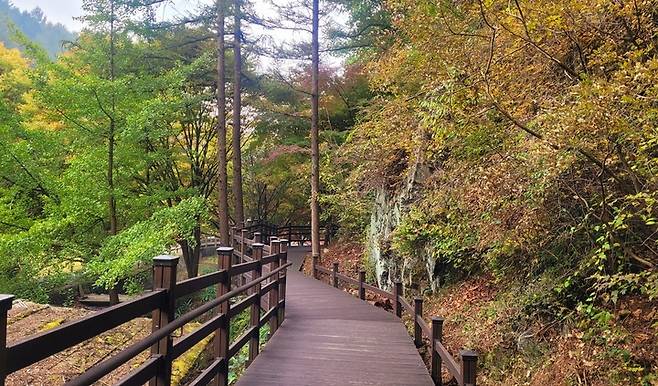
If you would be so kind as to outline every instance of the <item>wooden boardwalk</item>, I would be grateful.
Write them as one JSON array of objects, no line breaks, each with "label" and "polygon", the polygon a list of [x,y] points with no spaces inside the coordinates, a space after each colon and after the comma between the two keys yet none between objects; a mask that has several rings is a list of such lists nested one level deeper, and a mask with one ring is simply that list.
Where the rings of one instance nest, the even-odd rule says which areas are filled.
[{"label": "wooden boardwalk", "polygon": [[304,254],[308,253],[308,248],[289,248],[288,259],[294,263],[293,269],[288,270],[286,301],[286,319],[259,355],[238,381],[237,386],[276,385],[433,385],[429,373],[403,324],[392,314],[375,307],[333,287],[299,273],[297,269]]}]

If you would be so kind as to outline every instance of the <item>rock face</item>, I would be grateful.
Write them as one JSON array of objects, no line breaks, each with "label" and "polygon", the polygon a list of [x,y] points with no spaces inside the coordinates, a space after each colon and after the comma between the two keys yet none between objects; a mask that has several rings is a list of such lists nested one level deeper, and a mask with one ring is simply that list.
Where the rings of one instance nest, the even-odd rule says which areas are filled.
[{"label": "rock face", "polygon": [[390,289],[394,280],[402,280],[408,287],[413,281],[413,273],[418,271],[419,263],[427,270],[428,277],[432,277],[434,263],[429,261],[415,261],[409,258],[405,259],[395,255],[391,249],[391,236],[405,214],[420,195],[423,184],[429,174],[429,170],[418,155],[415,162],[409,167],[402,184],[396,189],[392,191],[391,187],[385,186],[376,189],[366,240],[366,253],[370,264],[374,269],[377,281],[380,288]]}]

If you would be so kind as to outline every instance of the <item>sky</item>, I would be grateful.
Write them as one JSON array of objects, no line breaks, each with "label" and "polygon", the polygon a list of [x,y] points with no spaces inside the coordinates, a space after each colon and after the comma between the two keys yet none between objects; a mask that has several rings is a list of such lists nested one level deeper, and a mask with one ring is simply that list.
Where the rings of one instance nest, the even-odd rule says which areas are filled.
[{"label": "sky", "polygon": [[[82,15],[82,0],[12,0],[12,3],[17,7],[23,10],[31,10],[37,7],[41,8],[49,21],[63,24],[73,31],[80,31],[83,25],[73,18]],[[187,11],[192,10],[199,4],[201,0],[172,0],[171,4],[167,4],[162,10],[161,18],[169,18],[177,16]]]},{"label": "sky", "polygon": [[[41,8],[49,22],[62,24],[72,31],[80,31],[83,27],[82,23],[74,18],[82,15],[82,0],[10,0],[14,5],[23,10],[31,10],[37,7]],[[215,0],[171,0],[158,9],[158,17],[162,20],[174,19],[193,11],[203,4],[215,3]],[[266,32],[274,41],[279,43],[283,42],[288,43],[302,39],[311,39],[306,33],[292,32],[288,30],[270,30]],[[274,16],[274,11],[266,0],[253,0],[259,14],[267,16]],[[343,58],[326,55],[322,55],[322,61],[332,67],[340,67]],[[260,58],[260,68],[264,69],[280,66],[282,63],[275,63],[272,59]],[[331,23],[344,23],[347,19],[345,15],[335,14],[331,18]],[[295,63],[284,63],[284,67],[292,67]],[[264,31],[253,31],[260,34]]]}]

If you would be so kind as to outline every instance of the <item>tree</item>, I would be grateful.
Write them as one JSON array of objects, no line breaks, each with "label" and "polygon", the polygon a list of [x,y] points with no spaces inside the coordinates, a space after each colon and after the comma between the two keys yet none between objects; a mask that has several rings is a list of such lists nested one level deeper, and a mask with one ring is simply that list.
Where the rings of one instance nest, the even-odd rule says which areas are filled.
[{"label": "tree", "polygon": [[217,151],[218,165],[218,200],[219,222],[220,239],[223,245],[230,245],[229,232],[228,186],[227,167],[227,140],[226,117],[226,93],[225,46],[225,11],[226,5],[224,0],[218,0],[216,5],[217,9],[217,83],[216,87],[217,111]]},{"label": "tree", "polygon": [[242,89],[241,83],[242,77],[242,63],[241,46],[242,38],[241,23],[242,19],[241,8],[241,0],[234,0],[234,69],[233,94],[233,135],[232,139],[233,177],[233,189],[234,201],[235,221],[241,228],[244,224],[244,209],[243,202],[241,140],[241,129]]},{"label": "tree", "polygon": [[[116,0],[109,2],[86,2],[88,26],[72,46],[69,53],[53,63],[35,46],[25,40],[25,52],[29,53],[33,62],[28,79],[32,80],[32,92],[18,95],[24,100],[3,133],[3,141],[11,151],[3,151],[9,162],[2,162],[0,177],[14,182],[1,190],[0,204],[20,191],[26,205],[24,212],[14,210],[15,216],[0,232],[0,249],[3,255],[2,265],[14,276],[27,278],[26,282],[43,281],[43,287],[48,288],[48,281],[69,275],[81,276],[85,271],[89,279],[118,292],[139,267],[118,260],[112,269],[115,280],[101,280],[89,264],[98,260],[105,245],[131,229],[165,208],[174,208],[189,198],[206,198],[214,189],[216,168],[214,140],[215,124],[210,103],[215,98],[208,91],[208,76],[199,69],[207,69],[210,62],[189,44],[182,48],[173,42],[175,33],[144,34],[143,21],[151,13],[141,6]],[[158,237],[172,239],[181,244],[190,275],[197,274],[201,227],[207,217],[199,215],[188,219],[194,222],[193,232],[171,234],[167,228],[157,237],[146,237],[139,248],[153,248],[165,253]],[[18,293],[43,301],[43,293],[32,293],[29,288],[16,288]],[[112,265],[111,259],[121,259],[117,254],[102,254],[103,264]],[[170,56],[179,57],[180,61],[169,61]],[[29,264],[20,256],[30,256]],[[142,267],[146,261],[135,262]]]},{"label": "tree", "polygon": [[310,202],[311,210],[311,225],[312,257],[320,257],[320,244],[319,195],[320,187],[319,136],[319,0],[313,0],[312,17],[312,69],[311,114],[311,131],[310,135],[311,147],[311,198]]}]

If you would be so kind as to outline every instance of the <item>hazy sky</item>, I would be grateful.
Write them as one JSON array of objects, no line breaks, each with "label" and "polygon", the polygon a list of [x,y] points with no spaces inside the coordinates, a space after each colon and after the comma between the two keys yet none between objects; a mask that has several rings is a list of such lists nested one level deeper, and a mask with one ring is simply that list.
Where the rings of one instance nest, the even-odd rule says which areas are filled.
[{"label": "hazy sky", "polygon": [[[81,15],[82,0],[13,0],[12,3],[19,8],[26,10],[30,10],[40,6],[49,21],[53,22],[65,24],[70,30],[79,31],[82,27],[80,22],[73,18]],[[170,4],[165,5],[160,11],[160,16],[164,18],[170,18],[179,15],[187,10],[192,10],[199,4],[200,0],[172,0]],[[207,3],[209,0],[203,1]]]},{"label": "hazy sky", "polygon": [[[73,18],[82,14],[81,8],[83,0],[10,0],[15,6],[23,10],[31,10],[37,7],[41,8],[49,21],[63,24],[73,31],[78,31],[82,30],[82,24]],[[158,17],[162,20],[170,19],[184,15],[197,9],[200,4],[214,3],[215,0],[171,0],[158,9]],[[288,30],[271,30],[264,32],[260,27],[258,31],[253,31],[258,34],[265,33],[271,36],[275,41],[288,42],[310,39],[305,33],[297,32],[292,32]],[[274,12],[271,6],[264,0],[255,0],[254,2],[259,15],[272,15]],[[323,62],[332,66],[339,66],[342,60],[337,57],[323,55]],[[346,19],[345,15],[334,15],[330,18],[332,23],[344,23]],[[261,58],[261,67],[267,67],[276,66],[271,59]]]}]

